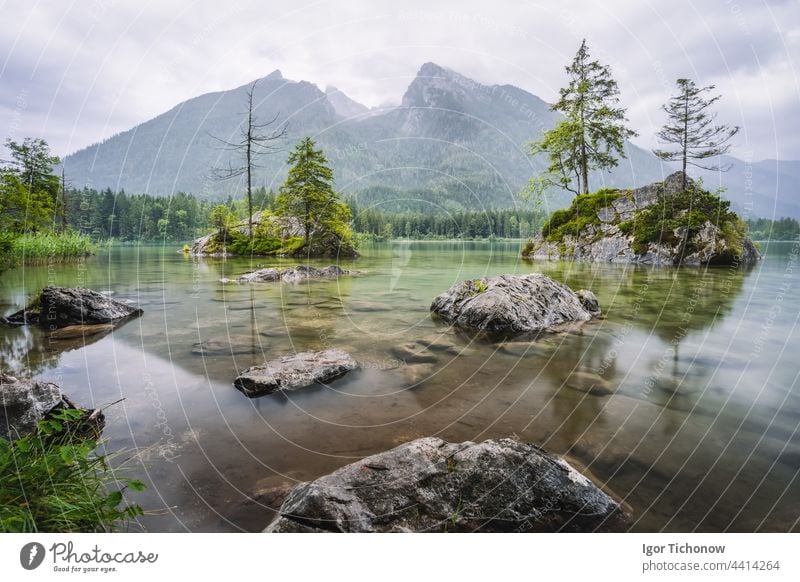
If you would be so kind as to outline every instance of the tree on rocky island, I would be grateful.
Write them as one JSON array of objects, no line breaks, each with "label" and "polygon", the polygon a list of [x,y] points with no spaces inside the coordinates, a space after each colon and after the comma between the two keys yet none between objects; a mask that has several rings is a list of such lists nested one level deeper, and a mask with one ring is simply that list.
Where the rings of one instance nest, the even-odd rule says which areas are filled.
[{"label": "tree on rocky island", "polygon": [[[247,101],[246,122],[241,126],[238,141],[228,141],[212,135],[210,136],[221,144],[221,149],[233,152],[243,157],[242,165],[235,166],[230,160],[227,166],[214,168],[211,175],[218,180],[226,180],[246,175],[246,190],[248,205],[248,212],[249,240],[252,245],[254,234],[252,218],[253,214],[252,187],[252,173],[257,166],[254,157],[261,154],[274,153],[280,149],[274,144],[286,135],[286,125],[275,126],[278,118],[277,114],[271,120],[264,122],[258,122],[254,116],[254,92],[258,81],[254,81],[247,90]],[[272,131],[267,129],[273,127]]]},{"label": "tree on rocky island", "polygon": [[566,69],[569,80],[568,85],[560,90],[559,100],[551,106],[552,110],[563,113],[565,117],[552,129],[545,132],[541,140],[529,144],[529,154],[547,153],[549,165],[545,174],[531,181],[529,188],[533,190],[556,186],[577,194],[589,192],[589,172],[593,169],[609,169],[618,165],[617,157],[625,158],[624,144],[626,139],[637,134],[626,126],[625,109],[619,104],[619,90],[608,66],[591,59],[587,44],[584,39],[573,61]]},{"label": "tree on rocky island", "polygon": [[291,167],[276,199],[277,215],[284,218],[298,220],[302,228],[303,238],[303,251],[309,254],[319,254],[320,245],[335,245],[339,247],[352,248],[352,232],[348,223],[351,219],[350,211],[333,187],[333,172],[322,150],[315,148],[316,144],[310,137],[306,137],[297,144],[287,160]]},{"label": "tree on rocky island", "polygon": [[707,109],[720,99],[720,95],[704,99],[703,94],[713,90],[716,86],[697,87],[691,79],[677,79],[678,93],[670,97],[669,102],[661,107],[668,116],[668,121],[656,135],[661,143],[678,146],[676,150],[653,150],[654,154],[662,160],[673,161],[681,160],[685,189],[687,164],[703,169],[714,171],[727,171],[732,166],[710,163],[703,164],[698,161],[724,155],[730,151],[729,141],[740,131],[738,126],[715,125],[716,114],[710,114]]}]

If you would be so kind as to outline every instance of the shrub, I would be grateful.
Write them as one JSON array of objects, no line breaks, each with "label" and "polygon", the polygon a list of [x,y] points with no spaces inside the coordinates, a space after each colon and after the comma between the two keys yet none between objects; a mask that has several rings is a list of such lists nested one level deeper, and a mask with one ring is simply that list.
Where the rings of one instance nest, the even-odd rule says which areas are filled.
[{"label": "shrub", "polygon": [[0,532],[93,532],[120,529],[143,511],[139,506],[124,503],[124,490],[139,492],[146,487],[138,480],[127,480],[121,489],[110,468],[108,457],[97,453],[98,442],[96,428],[85,418],[85,411],[73,409],[55,410],[49,418],[40,422],[36,433],[11,441],[0,438]]},{"label": "shrub", "polygon": [[600,222],[597,216],[597,212],[607,206],[622,195],[621,191],[613,189],[603,189],[593,193],[576,196],[569,208],[555,211],[543,226],[542,231],[546,239],[551,242],[560,242],[566,234],[576,236],[589,224],[599,224]]},{"label": "shrub", "polygon": [[730,202],[721,198],[717,195],[696,186],[679,193],[660,198],[658,202],[638,213],[630,230],[634,237],[632,248],[638,255],[647,252],[650,243],[657,243],[675,245],[682,239],[675,234],[677,229],[686,229],[687,246],[684,250],[685,255],[695,252],[691,241],[706,222],[710,222],[719,228],[728,245],[730,252],[735,255],[741,253],[747,227],[736,214],[730,210]]}]

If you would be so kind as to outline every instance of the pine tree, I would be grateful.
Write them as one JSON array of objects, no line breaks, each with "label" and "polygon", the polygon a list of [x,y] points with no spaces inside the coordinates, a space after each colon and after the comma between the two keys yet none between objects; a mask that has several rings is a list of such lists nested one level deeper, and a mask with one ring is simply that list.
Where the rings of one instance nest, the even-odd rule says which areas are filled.
[{"label": "pine tree", "polygon": [[683,179],[683,187],[686,188],[686,177],[687,164],[703,169],[717,171],[727,171],[732,165],[702,164],[697,161],[724,155],[730,151],[729,140],[739,132],[739,126],[715,125],[716,113],[710,114],[707,109],[720,99],[719,95],[706,99],[703,94],[713,90],[714,85],[698,88],[692,80],[679,78],[676,82],[679,91],[662,108],[668,117],[667,123],[657,134],[659,141],[665,144],[674,144],[679,147],[674,150],[653,150],[654,154],[665,161],[682,161]]},{"label": "pine tree", "polygon": [[351,217],[350,211],[333,188],[333,173],[323,152],[315,148],[315,143],[311,138],[307,137],[299,142],[288,158],[291,168],[276,200],[278,216],[298,218],[303,228],[304,248],[310,252],[316,237],[321,238],[325,235],[333,235],[340,241],[349,241],[351,233],[347,223]]},{"label": "pine tree", "polygon": [[626,126],[625,109],[619,105],[619,90],[608,66],[591,59],[586,41],[584,39],[574,59],[566,69],[569,79],[568,85],[560,90],[560,98],[550,109],[564,113],[565,118],[551,130],[546,132],[541,140],[530,145],[531,155],[546,152],[550,163],[542,186],[557,185],[576,194],[589,192],[589,172],[593,169],[608,169],[616,166],[618,157],[625,158],[624,140],[637,134]]}]

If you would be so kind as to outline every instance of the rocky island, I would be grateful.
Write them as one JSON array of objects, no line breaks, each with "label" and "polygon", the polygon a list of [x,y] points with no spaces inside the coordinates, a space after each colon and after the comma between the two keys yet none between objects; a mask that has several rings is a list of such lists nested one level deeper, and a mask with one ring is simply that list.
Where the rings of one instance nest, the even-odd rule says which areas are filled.
[{"label": "rocky island", "polygon": [[745,264],[759,261],[761,254],[747,235],[746,225],[730,208],[730,202],[704,189],[688,177],[684,179],[683,172],[676,172],[659,182],[631,190],[606,189],[576,197],[569,208],[554,212],[539,234],[522,249],[522,257],[527,259],[578,260],[593,262],[636,263],[662,266],[732,264]]}]

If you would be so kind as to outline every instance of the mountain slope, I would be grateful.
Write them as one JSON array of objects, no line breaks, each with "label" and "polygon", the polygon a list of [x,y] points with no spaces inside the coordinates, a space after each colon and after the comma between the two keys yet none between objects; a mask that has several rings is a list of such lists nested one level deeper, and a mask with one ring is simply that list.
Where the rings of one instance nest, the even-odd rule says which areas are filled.
[{"label": "mountain slope", "polygon": [[[283,152],[259,157],[254,184],[277,189],[286,175],[285,157],[293,143],[305,135],[314,136],[334,167],[338,188],[365,204],[378,204],[387,209],[413,208],[426,211],[515,205],[515,193],[546,166],[544,157],[530,158],[524,145],[554,125],[558,117],[541,98],[512,85],[484,85],[433,63],[425,63],[408,87],[399,106],[375,111],[364,107],[334,87],[322,91],[312,83],[287,80],[277,71],[257,81],[255,115],[262,121],[276,119],[275,127],[286,125],[287,133]],[[165,195],[179,191],[192,192],[205,198],[242,193],[242,182],[219,182],[211,179],[211,169],[239,163],[210,136],[232,140],[241,126],[248,84],[231,90],[202,95],[180,104],[156,118],[65,158],[66,173],[73,184],[89,184],[93,187]],[[734,170],[721,178],[737,208],[752,201],[751,216],[800,215],[800,208],[789,198],[789,189],[797,182],[798,162],[760,162],[752,165],[753,184],[749,185],[741,178],[742,162],[737,162]],[[611,173],[595,173],[590,180],[594,189],[604,186],[630,187],[651,183],[673,172],[674,166],[662,163],[650,153],[628,142],[628,157]],[[558,192],[548,199],[549,208],[566,206],[571,196]]]}]

